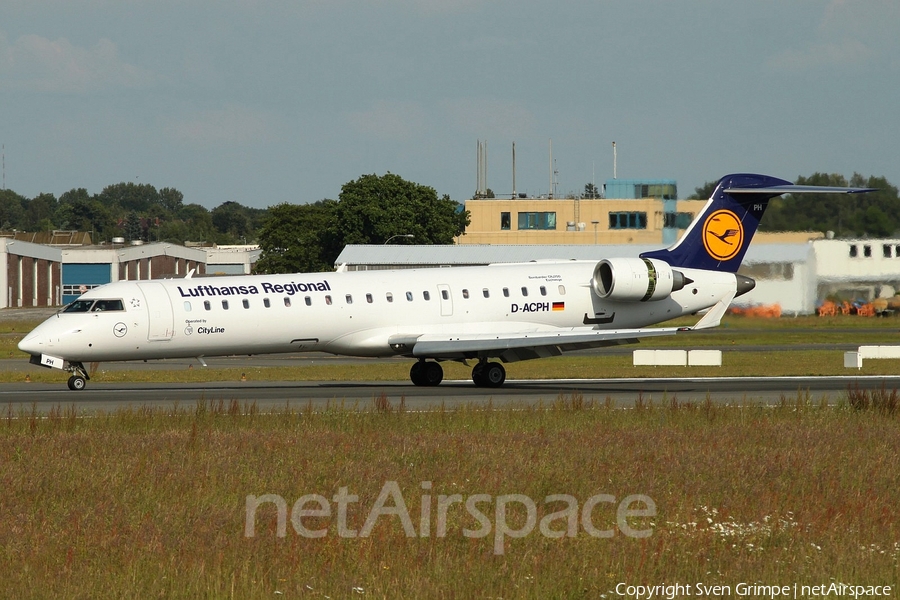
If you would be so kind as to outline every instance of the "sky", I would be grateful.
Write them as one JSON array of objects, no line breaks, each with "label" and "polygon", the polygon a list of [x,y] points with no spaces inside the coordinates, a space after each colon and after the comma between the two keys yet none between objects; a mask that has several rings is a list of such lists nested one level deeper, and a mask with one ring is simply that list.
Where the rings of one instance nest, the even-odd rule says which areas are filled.
[{"label": "sky", "polygon": [[477,140],[487,141],[487,184],[499,197],[512,191],[511,145],[516,142],[516,192],[540,195],[550,191],[550,140],[556,194],[582,193],[587,182],[602,183],[613,176],[612,141],[616,141],[618,178],[676,179],[683,198],[705,183],[734,172],[759,172],[791,180],[817,172],[882,176],[900,186],[900,2],[896,0],[655,0],[515,0],[4,0],[0,5],[0,142],[3,146],[5,187],[27,197],[85,187],[91,195],[114,183],[131,182],[179,189],[187,202],[213,208],[228,200],[255,207],[338,198],[342,185],[365,174],[390,172],[463,202],[477,190]]}]

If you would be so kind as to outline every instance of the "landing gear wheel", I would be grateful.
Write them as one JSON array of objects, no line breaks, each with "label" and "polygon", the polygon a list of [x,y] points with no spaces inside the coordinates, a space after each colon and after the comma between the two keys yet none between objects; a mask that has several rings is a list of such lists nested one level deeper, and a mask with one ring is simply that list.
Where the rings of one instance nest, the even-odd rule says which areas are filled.
[{"label": "landing gear wheel", "polygon": [[410,370],[410,379],[414,385],[420,386],[425,385],[424,372],[424,368],[425,362],[420,361],[413,364]]},{"label": "landing gear wheel", "polygon": [[493,388],[500,387],[505,381],[506,374],[505,369],[500,363],[492,362],[480,362],[473,367],[472,374],[472,379],[476,386],[483,387],[491,387]]},{"label": "landing gear wheel", "polygon": [[436,362],[432,362],[420,361],[413,364],[410,370],[410,379],[412,383],[418,386],[436,386],[440,384],[443,378],[443,368]]},{"label": "landing gear wheel", "polygon": [[486,382],[484,378],[484,371],[485,363],[479,362],[473,367],[472,372],[472,379],[474,384],[479,387],[486,387]]},{"label": "landing gear wheel", "polygon": [[496,388],[502,386],[505,381],[506,375],[505,368],[499,363],[493,362],[495,363],[487,363],[484,368],[483,377],[486,387]]},{"label": "landing gear wheel", "polygon": [[67,384],[69,389],[74,391],[78,391],[83,390],[86,386],[86,379],[79,375],[72,375],[68,380]]}]

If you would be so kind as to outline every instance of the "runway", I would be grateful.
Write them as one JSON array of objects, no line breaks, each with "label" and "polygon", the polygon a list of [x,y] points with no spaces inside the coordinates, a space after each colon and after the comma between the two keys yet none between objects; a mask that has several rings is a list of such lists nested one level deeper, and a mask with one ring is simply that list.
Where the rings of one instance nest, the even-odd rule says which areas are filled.
[{"label": "runway", "polygon": [[144,406],[150,407],[192,409],[200,402],[255,404],[258,410],[267,411],[289,408],[299,411],[308,408],[319,410],[336,405],[367,410],[374,407],[375,399],[383,396],[396,409],[402,402],[406,410],[440,410],[466,405],[485,406],[534,406],[579,396],[586,401],[613,402],[616,407],[629,408],[639,401],[657,404],[670,403],[674,397],[679,402],[711,402],[736,405],[794,403],[799,397],[817,404],[822,401],[835,404],[854,386],[866,389],[900,389],[900,376],[842,376],[838,377],[781,377],[634,379],[524,380],[510,380],[500,389],[479,388],[467,380],[447,381],[436,387],[417,387],[407,381],[385,382],[233,382],[186,384],[124,383],[90,383],[86,390],[75,392],[60,384],[16,383],[0,385],[0,406],[7,415],[36,412],[45,413],[55,408],[73,408],[84,413],[107,412]]}]

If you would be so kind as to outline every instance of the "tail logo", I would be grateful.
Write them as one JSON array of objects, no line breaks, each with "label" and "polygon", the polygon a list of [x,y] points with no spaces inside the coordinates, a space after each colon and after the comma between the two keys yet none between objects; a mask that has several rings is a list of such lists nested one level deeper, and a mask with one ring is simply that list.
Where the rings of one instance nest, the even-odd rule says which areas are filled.
[{"label": "tail logo", "polygon": [[707,218],[703,226],[703,240],[704,246],[709,255],[717,260],[726,261],[737,255],[743,244],[744,231],[742,223],[735,213],[729,210],[722,209],[714,212]]}]

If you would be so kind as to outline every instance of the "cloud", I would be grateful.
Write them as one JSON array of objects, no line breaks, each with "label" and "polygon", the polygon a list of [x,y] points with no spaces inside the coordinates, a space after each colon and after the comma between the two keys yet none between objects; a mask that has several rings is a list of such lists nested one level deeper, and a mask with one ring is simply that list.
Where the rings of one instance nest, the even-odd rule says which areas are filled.
[{"label": "cloud", "polygon": [[787,49],[773,56],[767,61],[766,66],[775,71],[797,71],[816,70],[832,67],[859,67],[883,61],[889,64],[897,61],[897,24],[900,20],[900,3],[895,0],[831,0],[824,8],[812,38],[804,45]]},{"label": "cloud", "polygon": [[831,67],[855,66],[863,64],[870,60],[874,53],[872,49],[859,40],[848,38],[842,39],[843,40],[813,44],[801,49],[789,49],[770,58],[767,62],[767,66],[773,70],[780,71],[803,71]]},{"label": "cloud", "polygon": [[47,93],[67,93],[84,94],[118,88],[140,88],[152,85],[158,78],[149,71],[128,63],[121,58],[115,43],[103,37],[92,48],[78,47],[65,38],[52,40],[33,34],[21,36],[11,45],[4,34],[0,33],[0,79],[8,89]]},{"label": "cloud", "polygon": [[512,138],[529,135],[533,133],[538,120],[532,112],[516,101],[511,101],[487,98],[465,98],[447,102],[444,107],[452,124],[458,129],[479,137],[494,137]]},{"label": "cloud", "polygon": [[369,110],[352,112],[347,115],[348,122],[360,132],[370,136],[389,141],[409,141],[419,137],[425,128],[428,118],[422,107],[416,103],[410,102],[391,103],[387,102],[379,102]]},{"label": "cloud", "polygon": [[167,135],[175,141],[207,146],[222,145],[240,145],[270,142],[277,138],[276,129],[271,123],[270,118],[263,114],[238,105],[228,105],[221,109],[201,111],[188,118],[171,122],[164,128]]}]

